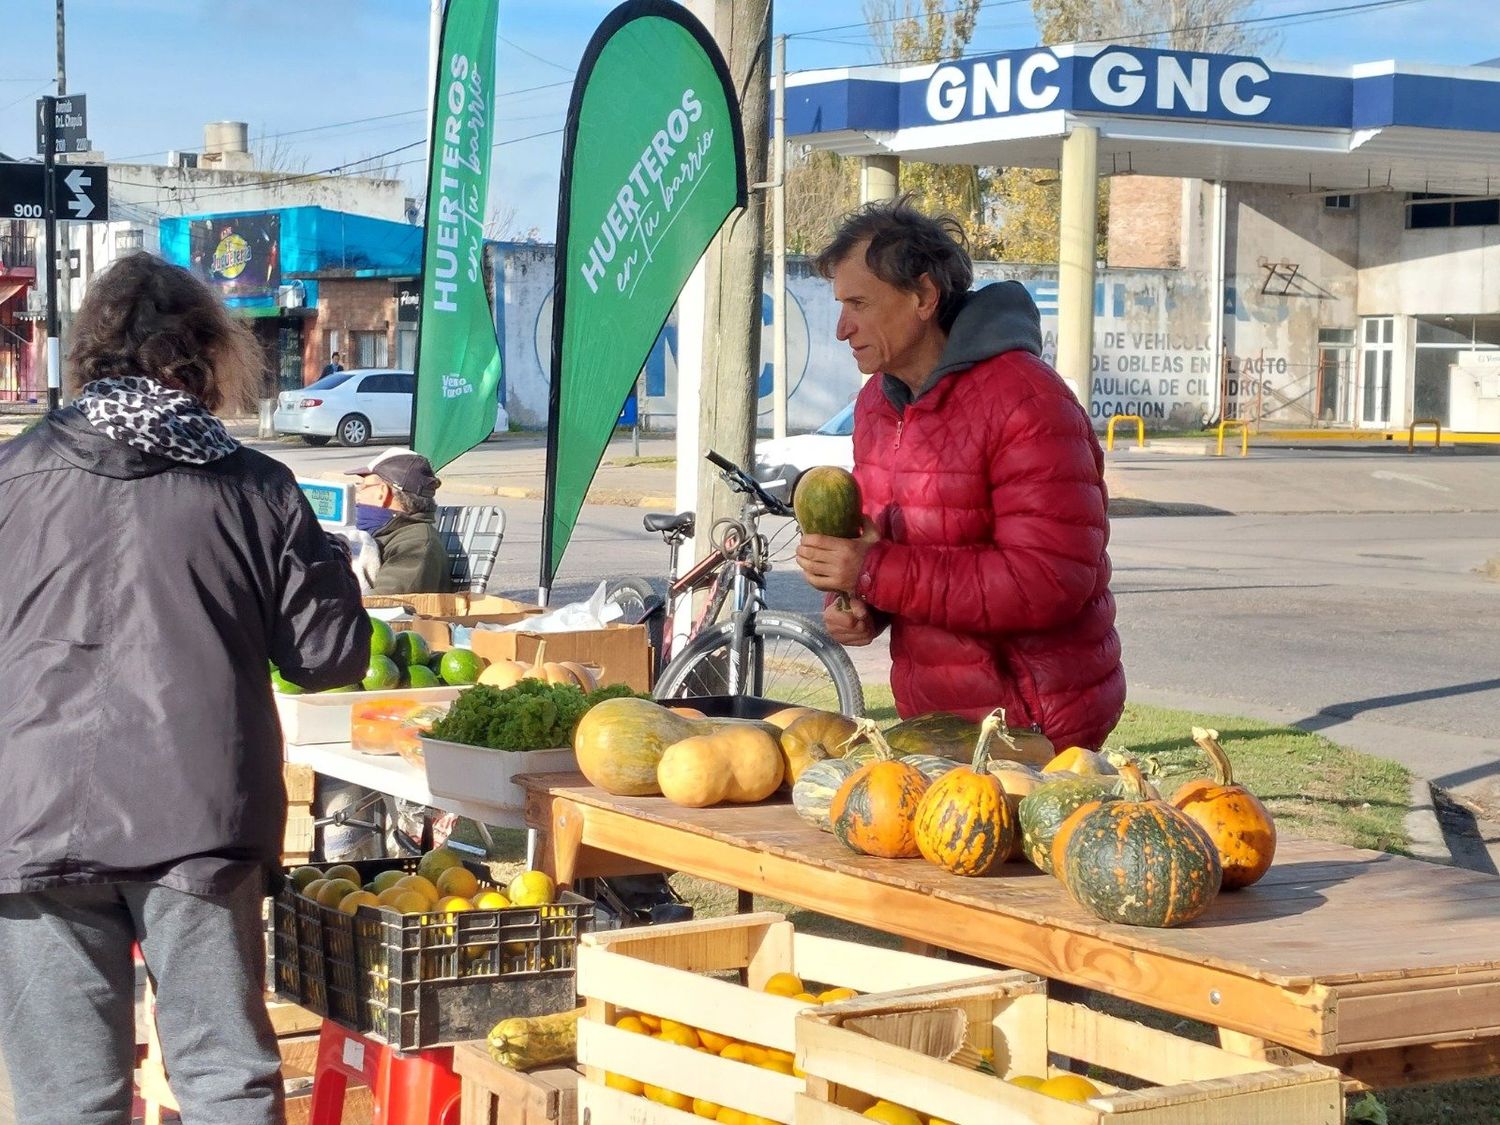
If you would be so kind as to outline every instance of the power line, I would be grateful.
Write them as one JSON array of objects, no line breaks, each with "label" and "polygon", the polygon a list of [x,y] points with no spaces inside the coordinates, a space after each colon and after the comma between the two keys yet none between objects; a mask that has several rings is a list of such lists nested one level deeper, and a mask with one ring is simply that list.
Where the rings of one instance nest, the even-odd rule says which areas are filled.
[{"label": "power line", "polygon": [[499,40],[522,54],[546,65],[565,72],[571,75],[575,73],[574,68],[566,66],[545,58],[531,51],[505,36],[498,36]]},{"label": "power line", "polygon": [[[1378,11],[1428,2],[1428,0],[1363,0],[1357,3],[1269,15],[1216,21],[1195,25],[1166,27],[1070,41],[1077,45],[1142,40],[1162,35],[1263,24],[1294,24],[1338,18],[1360,12]],[[935,62],[929,58],[909,58],[848,65],[840,69],[855,70]],[[845,25],[835,28],[817,29],[796,34],[811,41],[852,46],[864,46],[862,42],[818,37],[814,32],[828,30],[840,30],[861,25]],[[1001,46],[964,48],[967,54],[981,54],[1014,48],[1014,43]],[[1003,4],[1020,0],[1002,0]]]},{"label": "power line", "polygon": [[[275,187],[345,171],[358,165],[396,154],[427,143],[424,138],[388,151],[320,170],[252,184],[219,186],[211,185],[193,192],[194,201],[205,196],[218,197]],[[494,149],[543,137],[561,134],[565,130],[558,128],[500,140],[490,146]],[[115,180],[111,182],[126,186],[173,191],[179,190],[174,186],[166,184],[147,184],[130,181]],[[392,163],[386,167],[392,170],[423,162],[425,155]]]},{"label": "power line", "polygon": [[[811,37],[823,32],[868,28],[883,24],[904,22],[918,17],[903,15],[879,19],[871,19],[863,22],[808,29],[798,32],[789,32],[785,37],[789,39]],[[976,16],[981,12],[1029,2],[1031,0],[995,0],[995,3],[981,3],[976,10]],[[942,10],[927,14],[928,18],[935,16],[958,14],[965,12],[967,7]],[[818,41],[837,42],[836,40],[820,40]]]},{"label": "power line", "polygon": [[[388,120],[426,113],[426,106],[416,109],[386,114],[361,117],[338,122],[272,133],[261,133],[254,138],[256,142]],[[518,96],[572,85],[570,79],[556,82],[497,92],[496,98]],[[198,152],[203,150],[201,145],[191,146],[174,146],[168,149],[159,149],[117,158],[121,163],[169,151]],[[46,84],[52,84],[50,78]]]}]

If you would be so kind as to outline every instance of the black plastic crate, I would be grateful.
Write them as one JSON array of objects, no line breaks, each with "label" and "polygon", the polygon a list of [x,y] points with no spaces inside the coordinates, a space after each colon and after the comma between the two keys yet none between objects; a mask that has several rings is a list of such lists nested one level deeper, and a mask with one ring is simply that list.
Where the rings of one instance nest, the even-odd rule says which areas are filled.
[{"label": "black plastic crate", "polygon": [[[550,906],[404,915],[378,908],[362,907],[352,916],[302,897],[288,878],[274,899],[276,993],[348,1028],[407,1051],[483,1037],[499,1019],[561,1011],[575,1006],[576,952],[580,935],[593,929],[593,902],[566,891]],[[364,884],[385,869],[416,873],[417,859],[352,861]],[[465,864],[485,888],[498,889],[481,866]]]},{"label": "black plastic crate", "polygon": [[692,707],[712,718],[726,718],[760,720],[794,705],[749,695],[734,696],[707,696],[660,699],[656,701],[663,707]]}]

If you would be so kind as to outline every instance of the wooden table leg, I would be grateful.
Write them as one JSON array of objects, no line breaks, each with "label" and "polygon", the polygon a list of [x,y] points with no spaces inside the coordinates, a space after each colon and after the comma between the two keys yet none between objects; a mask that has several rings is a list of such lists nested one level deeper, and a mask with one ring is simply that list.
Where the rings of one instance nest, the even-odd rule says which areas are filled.
[{"label": "wooden table leg", "polygon": [[571,886],[573,881],[582,840],[584,821],[584,810],[574,802],[561,798],[555,798],[552,807],[552,820],[549,844],[545,851],[550,861],[552,877],[558,887]]}]

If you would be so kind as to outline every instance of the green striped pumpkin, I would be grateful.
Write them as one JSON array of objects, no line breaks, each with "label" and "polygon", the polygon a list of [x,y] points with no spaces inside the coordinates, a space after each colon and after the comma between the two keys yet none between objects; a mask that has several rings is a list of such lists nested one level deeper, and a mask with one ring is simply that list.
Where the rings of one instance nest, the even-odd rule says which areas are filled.
[{"label": "green striped pumpkin", "polygon": [[830,810],[834,797],[842,784],[860,768],[859,763],[843,758],[831,758],[814,762],[801,773],[792,788],[792,799],[795,811],[801,819],[825,832],[832,832]]},{"label": "green striped pumpkin", "polygon": [[1161,928],[1183,925],[1203,915],[1221,888],[1222,868],[1217,849],[1208,834],[1193,820],[1167,802],[1148,796],[1138,770],[1132,764],[1122,768],[1129,794],[1085,814],[1073,828],[1064,853],[1062,880],[1075,899],[1103,920],[1138,926]]},{"label": "green striped pumpkin", "polygon": [[1114,801],[1119,799],[1113,791],[1116,779],[1112,777],[1087,777],[1067,776],[1044,784],[1020,800],[1017,819],[1022,839],[1022,851],[1026,858],[1042,871],[1053,873],[1051,853],[1054,838],[1065,820],[1082,805],[1093,800]]}]

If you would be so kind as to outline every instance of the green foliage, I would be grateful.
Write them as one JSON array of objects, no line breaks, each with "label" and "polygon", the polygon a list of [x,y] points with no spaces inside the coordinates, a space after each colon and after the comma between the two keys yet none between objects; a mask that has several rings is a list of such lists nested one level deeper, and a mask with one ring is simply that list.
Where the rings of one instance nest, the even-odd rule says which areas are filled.
[{"label": "green foliage", "polygon": [[586,694],[577,686],[551,684],[527,678],[513,687],[503,689],[479,684],[462,692],[445,717],[432,726],[431,738],[507,751],[525,751],[569,746],[576,724],[592,706],[607,699],[638,694],[625,685],[611,685]]}]

